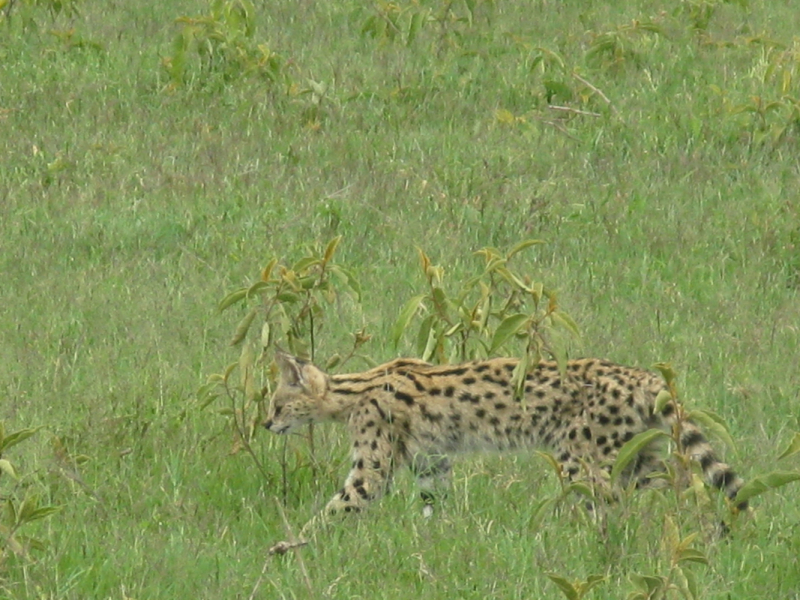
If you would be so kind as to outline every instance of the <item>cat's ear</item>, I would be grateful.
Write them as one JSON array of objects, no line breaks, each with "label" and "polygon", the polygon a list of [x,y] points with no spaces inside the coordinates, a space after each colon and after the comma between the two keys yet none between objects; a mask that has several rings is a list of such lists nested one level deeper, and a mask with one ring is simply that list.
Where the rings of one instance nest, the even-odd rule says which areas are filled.
[{"label": "cat's ear", "polygon": [[303,367],[306,363],[305,361],[282,351],[276,351],[275,356],[275,361],[279,369],[281,380],[289,385],[306,387],[306,383],[303,371]]}]

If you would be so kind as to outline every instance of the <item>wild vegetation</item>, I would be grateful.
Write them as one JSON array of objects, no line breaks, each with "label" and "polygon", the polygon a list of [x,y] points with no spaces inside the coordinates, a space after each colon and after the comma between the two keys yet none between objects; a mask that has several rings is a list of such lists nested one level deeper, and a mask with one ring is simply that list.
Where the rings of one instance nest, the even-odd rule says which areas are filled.
[{"label": "wild vegetation", "polygon": [[[236,0],[119,3],[43,0],[0,0],[0,505],[0,596],[12,598],[400,598],[683,598],[795,597],[800,589],[798,476],[800,272],[800,16],[790,3],[708,0],[507,3],[485,0],[314,3]],[[259,428],[273,382],[270,354],[276,343],[334,371],[358,370],[402,354],[442,362],[494,354],[602,357],[645,368],[661,362],[675,392],[711,435],[750,485],[752,512],[739,516],[696,481],[678,455],[670,461],[674,486],[631,494],[589,513],[580,491],[565,485],[544,455],[473,456],[455,464],[455,490],[435,518],[425,520],[410,477],[365,515],[346,520],[280,557],[266,553],[273,542],[290,537],[336,490],[349,466],[345,439],[334,426],[283,439]],[[720,519],[731,529],[721,541]]]}]

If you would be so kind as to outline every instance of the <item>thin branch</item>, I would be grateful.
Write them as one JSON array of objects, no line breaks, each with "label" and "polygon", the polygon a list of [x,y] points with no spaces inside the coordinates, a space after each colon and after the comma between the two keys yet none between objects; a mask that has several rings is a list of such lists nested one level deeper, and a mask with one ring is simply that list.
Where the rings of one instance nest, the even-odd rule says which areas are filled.
[{"label": "thin branch", "polygon": [[572,113],[585,116],[597,117],[601,117],[602,115],[598,113],[576,109],[570,107],[554,105],[548,105],[549,109],[557,111]]},{"label": "thin branch", "polygon": [[290,550],[293,550],[300,566],[304,581],[309,593],[309,599],[315,596],[310,578],[304,561],[301,554],[298,549],[307,544],[308,542],[304,540],[299,540],[295,537],[284,511],[283,507],[276,497],[275,500],[289,540],[288,542],[280,542],[274,546],[269,551],[270,555],[279,554],[284,554]]},{"label": "thin branch", "polygon": [[573,77],[596,93],[607,103],[614,113],[615,115],[620,116],[618,111],[608,97],[598,88],[585,79],[573,72]]},{"label": "thin branch", "polygon": [[[279,542],[270,548],[268,552],[268,557],[265,561],[258,577],[249,597],[249,600],[254,600],[254,599],[266,572],[272,555],[281,555],[285,554],[290,550],[294,550],[307,544],[307,541],[301,541],[296,539],[289,524],[282,506],[278,499],[274,498],[284,524],[288,537],[290,541],[283,541]],[[299,552],[295,552],[300,565],[306,586],[309,592],[309,599],[314,597],[313,590],[309,576],[302,557]]]}]

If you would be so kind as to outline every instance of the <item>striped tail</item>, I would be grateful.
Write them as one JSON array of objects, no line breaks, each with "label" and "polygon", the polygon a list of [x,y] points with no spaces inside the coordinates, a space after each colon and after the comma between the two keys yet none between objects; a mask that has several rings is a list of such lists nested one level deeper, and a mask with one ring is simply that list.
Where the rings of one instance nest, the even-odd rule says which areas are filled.
[{"label": "striped tail", "polygon": [[[709,484],[725,493],[729,500],[733,501],[744,482],[729,465],[719,460],[707,439],[701,430],[692,423],[684,421],[681,425],[680,441],[685,453],[700,464],[704,475]],[[749,504],[745,501],[736,505],[736,510],[745,511]]]}]

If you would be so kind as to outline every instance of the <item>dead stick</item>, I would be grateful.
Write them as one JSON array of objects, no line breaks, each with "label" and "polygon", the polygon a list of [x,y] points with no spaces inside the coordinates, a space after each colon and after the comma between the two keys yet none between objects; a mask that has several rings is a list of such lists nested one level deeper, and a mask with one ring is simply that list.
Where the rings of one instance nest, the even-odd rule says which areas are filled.
[{"label": "dead stick", "polygon": [[593,91],[599,95],[610,107],[615,114],[615,115],[619,116],[619,113],[616,108],[607,96],[598,88],[580,76],[576,73],[572,73],[573,77],[588,87]]},{"label": "dead stick", "polygon": [[548,105],[548,108],[552,110],[572,113],[580,115],[596,117],[600,117],[603,116],[599,113],[592,112],[580,110],[565,106],[552,105]]}]

